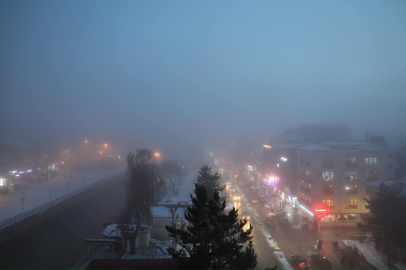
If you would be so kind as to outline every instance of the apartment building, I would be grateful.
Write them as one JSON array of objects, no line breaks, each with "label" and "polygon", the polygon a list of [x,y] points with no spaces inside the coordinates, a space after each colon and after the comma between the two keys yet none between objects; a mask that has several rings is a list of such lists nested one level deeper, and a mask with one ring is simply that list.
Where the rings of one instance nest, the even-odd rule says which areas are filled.
[{"label": "apartment building", "polygon": [[369,199],[369,191],[366,185],[371,182],[391,180],[394,178],[395,166],[394,153],[379,145],[368,142],[323,142],[318,144],[309,144],[297,148],[298,168],[298,195],[299,205],[303,212],[310,220],[314,220],[313,208],[317,206],[323,206],[328,209],[328,214],[321,219],[321,226],[355,226],[356,222],[369,213],[365,206],[364,198]]}]

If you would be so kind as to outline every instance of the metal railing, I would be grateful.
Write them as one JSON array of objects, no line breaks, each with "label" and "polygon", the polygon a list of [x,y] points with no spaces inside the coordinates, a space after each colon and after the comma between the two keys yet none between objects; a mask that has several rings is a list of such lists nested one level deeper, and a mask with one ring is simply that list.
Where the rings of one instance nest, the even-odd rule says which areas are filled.
[{"label": "metal railing", "polygon": [[96,182],[82,187],[64,195],[47,203],[41,205],[30,210],[29,210],[0,222],[0,230],[15,222],[23,219],[33,214],[41,211],[66,199],[87,189],[94,187],[111,179],[112,178],[116,177],[118,175],[122,173],[120,172]]}]

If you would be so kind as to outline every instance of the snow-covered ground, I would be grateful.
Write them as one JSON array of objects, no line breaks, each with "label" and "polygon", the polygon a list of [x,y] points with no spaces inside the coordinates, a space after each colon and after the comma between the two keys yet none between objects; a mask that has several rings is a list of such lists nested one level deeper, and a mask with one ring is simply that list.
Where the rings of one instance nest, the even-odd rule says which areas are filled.
[{"label": "snow-covered ground", "polygon": [[350,240],[342,239],[343,242],[347,245],[355,245],[358,249],[364,255],[366,260],[377,269],[388,269],[388,266],[384,263],[385,261],[385,256],[380,252],[376,250],[372,242],[368,239],[364,241],[361,243],[357,240]]},{"label": "snow-covered ground", "polygon": [[[48,181],[44,181],[39,184],[35,184],[24,188],[18,191],[11,190],[9,193],[0,196],[0,222],[32,209],[46,203],[65,195],[75,190],[90,186],[95,183],[108,177],[119,174],[124,172],[125,168],[121,167],[113,170],[97,171],[90,173],[72,173],[72,180],[70,177],[58,176]],[[24,195],[24,211],[22,208],[22,201],[21,199]],[[50,196],[50,188],[51,192],[51,199]]]}]

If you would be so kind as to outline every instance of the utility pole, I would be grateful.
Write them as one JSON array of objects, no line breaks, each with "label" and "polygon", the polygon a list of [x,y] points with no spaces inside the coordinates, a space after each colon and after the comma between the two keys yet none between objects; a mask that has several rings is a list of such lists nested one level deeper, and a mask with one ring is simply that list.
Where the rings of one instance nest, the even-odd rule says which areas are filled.
[{"label": "utility pole", "polygon": [[50,200],[51,198],[51,193],[53,189],[51,188],[49,188],[50,194]]},{"label": "utility pole", "polygon": [[22,192],[23,197],[21,198],[20,198],[22,202],[22,210],[24,210],[24,202],[26,198],[25,197],[25,192]]}]

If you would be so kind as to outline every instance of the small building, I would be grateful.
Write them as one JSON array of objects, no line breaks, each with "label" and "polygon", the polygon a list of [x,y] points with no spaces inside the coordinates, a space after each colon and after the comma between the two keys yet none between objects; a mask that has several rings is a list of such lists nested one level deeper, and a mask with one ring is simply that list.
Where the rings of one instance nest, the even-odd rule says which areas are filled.
[{"label": "small building", "polygon": [[[160,240],[170,240],[169,234],[166,230],[165,226],[171,226],[172,222],[172,216],[171,209],[175,210],[178,205],[170,204],[166,205],[160,204],[162,205],[151,207],[152,217],[153,215],[153,220],[151,232],[151,237]],[[187,208],[187,204],[182,204],[184,205],[179,205],[174,215],[176,222],[176,227],[179,229],[188,224],[187,220],[185,218],[185,212]]]}]

